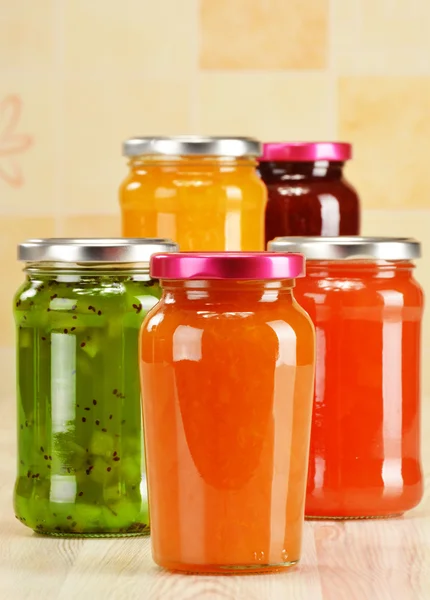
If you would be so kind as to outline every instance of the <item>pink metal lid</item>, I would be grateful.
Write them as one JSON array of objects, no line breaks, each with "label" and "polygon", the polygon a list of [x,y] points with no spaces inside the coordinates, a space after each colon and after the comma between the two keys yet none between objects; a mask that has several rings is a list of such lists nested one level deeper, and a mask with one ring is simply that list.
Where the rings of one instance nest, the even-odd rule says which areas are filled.
[{"label": "pink metal lid", "polygon": [[151,257],[150,266],[151,276],[158,279],[218,279],[253,280],[268,280],[289,279],[304,276],[305,272],[305,260],[303,255],[295,253],[255,252],[186,252],[182,253],[155,254]]},{"label": "pink metal lid", "polygon": [[350,143],[336,142],[281,142],[277,143],[265,143],[263,146],[263,151],[259,161],[273,161],[302,162],[322,160],[342,162],[348,160],[352,157],[352,147]]}]

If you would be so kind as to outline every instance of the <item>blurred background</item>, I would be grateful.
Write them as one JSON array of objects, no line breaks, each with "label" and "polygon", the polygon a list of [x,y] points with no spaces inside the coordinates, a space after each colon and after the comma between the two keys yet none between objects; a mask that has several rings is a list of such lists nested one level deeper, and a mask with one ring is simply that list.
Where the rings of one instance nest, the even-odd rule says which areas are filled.
[{"label": "blurred background", "polygon": [[[414,236],[423,242],[423,259],[418,263],[417,276],[430,296],[430,0],[0,0],[0,260],[3,281],[0,290],[0,357],[3,368],[3,386],[13,393],[14,342],[11,297],[23,279],[20,265],[15,261],[17,243],[29,237],[64,236],[112,236],[121,233],[117,189],[126,172],[126,162],[121,156],[121,141],[133,135],[201,133],[256,136],[264,141],[331,140],[352,141],[355,158],[347,165],[346,176],[357,188],[363,202],[363,235]],[[430,375],[425,372],[430,359],[430,319],[428,310],[423,343],[424,391],[430,395]]]}]

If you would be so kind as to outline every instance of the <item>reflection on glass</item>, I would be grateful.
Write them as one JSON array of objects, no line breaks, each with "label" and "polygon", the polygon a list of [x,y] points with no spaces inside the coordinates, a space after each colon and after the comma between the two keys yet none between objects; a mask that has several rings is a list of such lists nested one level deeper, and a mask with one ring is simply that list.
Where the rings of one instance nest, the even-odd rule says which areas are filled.
[{"label": "reflection on glass", "polygon": [[402,473],[402,392],[403,388],[402,375],[402,361],[403,323],[401,317],[401,310],[404,304],[404,297],[402,293],[394,290],[381,290],[380,294],[384,302],[386,314],[383,321],[382,328],[382,390],[383,418],[382,431],[383,453],[382,476],[384,483],[384,494],[392,494],[392,489],[402,490],[404,483]]}]

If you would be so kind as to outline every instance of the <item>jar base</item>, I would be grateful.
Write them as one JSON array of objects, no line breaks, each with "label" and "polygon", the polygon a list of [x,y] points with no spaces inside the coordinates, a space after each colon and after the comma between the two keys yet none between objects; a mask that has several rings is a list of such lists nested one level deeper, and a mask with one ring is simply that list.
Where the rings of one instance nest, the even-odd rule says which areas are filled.
[{"label": "jar base", "polygon": [[405,513],[400,512],[399,513],[395,513],[384,515],[357,516],[318,516],[306,515],[305,518],[306,521],[311,521],[315,520],[324,521],[337,520],[335,521],[356,520],[365,520],[392,519],[400,517]]},{"label": "jar base", "polygon": [[48,537],[71,538],[111,538],[134,537],[145,537],[150,535],[150,529],[148,528],[147,530],[140,532],[132,532],[96,533],[77,533],[57,532],[38,530],[33,530],[35,534]]},{"label": "jar base", "polygon": [[246,565],[179,565],[178,563],[162,562],[158,562],[159,566],[170,571],[183,574],[206,575],[247,575],[263,573],[277,572],[293,568],[300,561],[296,560],[274,564],[264,564],[258,565],[254,564]]}]

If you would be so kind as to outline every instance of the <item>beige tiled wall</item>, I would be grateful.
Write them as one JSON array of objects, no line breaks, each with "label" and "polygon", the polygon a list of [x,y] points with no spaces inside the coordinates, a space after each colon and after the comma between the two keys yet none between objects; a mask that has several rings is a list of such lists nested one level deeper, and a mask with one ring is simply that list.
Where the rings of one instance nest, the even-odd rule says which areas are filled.
[{"label": "beige tiled wall", "polygon": [[[23,276],[14,258],[16,242],[31,236],[119,234],[117,187],[127,168],[120,154],[120,142],[129,135],[194,133],[254,135],[263,139],[342,139],[354,142],[355,155],[346,172],[362,194],[364,234],[416,236],[424,242],[424,257],[419,263],[417,274],[430,297],[430,32],[430,1],[424,0],[180,0],[0,0],[0,259],[3,283],[0,293],[0,354],[4,365],[14,344],[10,297]],[[430,360],[430,319],[425,320],[424,365]],[[430,393],[430,376],[425,379],[426,392]]]}]

